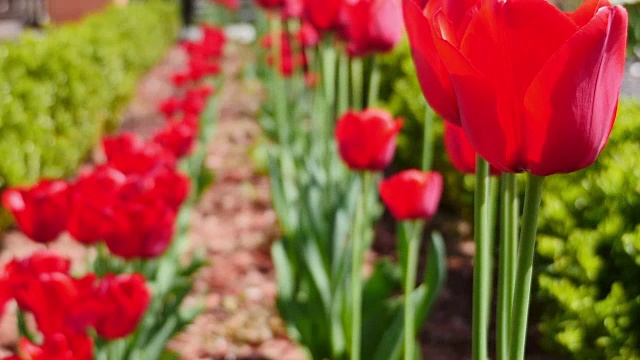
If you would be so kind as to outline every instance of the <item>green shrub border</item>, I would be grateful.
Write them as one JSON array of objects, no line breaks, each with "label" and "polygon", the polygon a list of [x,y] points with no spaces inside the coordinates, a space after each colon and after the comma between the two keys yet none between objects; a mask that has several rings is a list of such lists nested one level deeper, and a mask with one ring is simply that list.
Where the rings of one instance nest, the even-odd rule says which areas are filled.
[{"label": "green shrub border", "polygon": [[178,13],[174,2],[154,1],[134,2],[125,7],[111,7],[78,23],[47,29],[43,32],[27,32],[17,42],[0,44],[0,155],[0,187],[30,184],[41,178],[58,178],[73,175],[105,131],[117,127],[120,112],[133,95],[138,80],[144,72],[157,62],[175,41],[178,25]]}]

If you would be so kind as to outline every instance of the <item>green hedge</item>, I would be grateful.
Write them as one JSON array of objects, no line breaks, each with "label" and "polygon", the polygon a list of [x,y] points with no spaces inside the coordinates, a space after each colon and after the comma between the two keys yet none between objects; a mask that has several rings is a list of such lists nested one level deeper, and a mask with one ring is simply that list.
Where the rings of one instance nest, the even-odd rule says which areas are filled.
[{"label": "green hedge", "polygon": [[621,103],[618,118],[608,145],[596,164],[585,170],[573,174],[553,177],[547,180],[541,213],[538,250],[543,264],[539,278],[539,296],[546,306],[541,328],[545,336],[546,344],[565,353],[569,357],[576,359],[605,359],[628,360],[640,359],[640,156],[640,107],[638,103],[628,100]]},{"label": "green hedge", "polygon": [[115,127],[122,109],[132,95],[138,78],[156,62],[174,42],[178,24],[178,12],[173,2],[150,1],[145,3],[137,2],[122,8],[110,8],[79,23],[50,29],[42,33],[26,33],[15,43],[0,43],[0,155],[0,187],[31,183],[42,177],[62,177],[73,173],[99,139],[105,129]]}]

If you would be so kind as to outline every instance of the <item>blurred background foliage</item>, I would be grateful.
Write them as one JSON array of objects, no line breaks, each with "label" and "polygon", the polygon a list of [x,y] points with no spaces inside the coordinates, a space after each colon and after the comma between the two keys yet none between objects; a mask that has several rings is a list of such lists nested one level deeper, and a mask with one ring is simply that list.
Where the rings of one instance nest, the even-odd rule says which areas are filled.
[{"label": "blurred background foliage", "polygon": [[77,23],[24,34],[17,42],[0,44],[0,151],[0,187],[30,184],[41,178],[56,178],[72,175],[106,129],[115,128],[121,111],[132,95],[139,77],[158,60],[174,42],[178,26],[178,12],[174,2],[155,1],[137,2],[121,8],[114,7]]},{"label": "blurred background foliage", "polygon": [[[640,359],[640,254],[640,125],[640,104],[635,100],[627,99],[622,101],[612,135],[606,148],[595,165],[577,173],[550,177],[546,181],[540,221],[538,252],[538,302],[542,311],[539,327],[543,334],[542,344],[565,358],[627,360]],[[399,168],[419,167],[419,158],[415,156],[417,149],[422,149],[422,128],[425,115],[425,106],[410,56],[409,43],[405,40],[394,52],[387,55],[382,62],[384,76],[381,93],[384,107],[405,119],[405,125],[399,140],[395,166]],[[446,210],[470,219],[472,202],[473,177],[460,174],[450,165],[442,142],[442,121],[435,120],[435,169],[444,173],[446,179],[445,192],[442,205]],[[626,5],[630,13],[629,49],[637,47],[640,40],[640,3],[635,2]],[[630,52],[629,57],[637,56]]]}]

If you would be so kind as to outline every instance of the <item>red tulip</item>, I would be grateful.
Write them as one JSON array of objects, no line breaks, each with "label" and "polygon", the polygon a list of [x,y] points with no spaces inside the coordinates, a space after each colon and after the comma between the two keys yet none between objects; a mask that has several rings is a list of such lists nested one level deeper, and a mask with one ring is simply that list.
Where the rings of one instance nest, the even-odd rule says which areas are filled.
[{"label": "red tulip", "polygon": [[[181,99],[177,97],[169,97],[158,105],[158,110],[166,116],[164,117],[170,117],[174,115],[180,111],[183,103]],[[190,78],[190,73],[183,76],[189,77],[189,79],[180,79],[180,81],[184,81],[186,83]],[[176,82],[174,79],[174,83]]]},{"label": "red tulip", "polygon": [[[459,171],[466,174],[475,174],[476,168],[476,152],[467,137],[462,128],[449,122],[444,122],[444,144],[450,161],[455,168]],[[489,171],[493,175],[497,175],[500,173],[495,167],[491,166]]]},{"label": "red tulip", "polygon": [[100,166],[88,172],[82,173],[72,189],[72,203],[70,216],[67,228],[68,231],[73,238],[82,243],[89,244],[100,241],[103,237],[110,225],[112,217],[111,204],[115,196],[126,181],[126,176],[121,172],[109,166]]},{"label": "red tulip", "polygon": [[154,182],[154,186],[150,193],[151,197],[157,199],[161,199],[171,208],[176,211],[177,211],[189,194],[190,183],[188,178],[174,169],[162,168],[157,170],[152,174]]},{"label": "red tulip", "polygon": [[303,6],[304,8],[303,0],[285,0],[282,14],[284,18],[300,18],[303,14]]},{"label": "red tulip", "polygon": [[304,22],[301,26],[299,31],[296,35],[296,40],[300,43],[302,47],[307,48],[314,47],[319,43],[320,39],[320,35],[316,29],[308,22]]},{"label": "red tulip", "polygon": [[21,188],[14,188],[6,190],[2,196],[2,202],[4,207],[12,213],[21,231],[27,236],[36,242],[47,243],[56,239],[64,230],[67,224],[70,205],[69,186],[63,181],[58,181],[42,180],[35,186],[29,189]]},{"label": "red tulip", "polygon": [[211,59],[217,58],[221,56],[224,50],[224,47],[226,43],[226,37],[223,30],[215,27],[203,25],[205,26],[201,26],[202,34],[200,41],[188,42],[181,43],[183,47],[190,57],[194,57],[196,56]]},{"label": "red tulip", "polygon": [[[159,256],[167,249],[173,236],[176,213],[176,200],[167,196],[167,185],[156,185],[163,180],[156,181],[152,173],[130,175],[114,202],[112,209],[114,215],[111,226],[104,237],[107,246],[113,254],[126,258],[151,258]],[[176,194],[184,191],[178,189],[175,196],[183,196]],[[159,167],[156,171],[163,171]]]},{"label": "red tulip", "polygon": [[392,159],[395,152],[397,135],[402,127],[402,119],[394,120],[391,114],[383,110],[375,109],[368,109],[361,112],[349,111],[338,120],[336,127],[335,136],[340,154],[345,163],[353,170],[382,170],[388,166]]},{"label": "red tulip", "polygon": [[605,0],[588,0],[574,13],[563,13],[545,0],[495,1],[484,1],[478,11],[468,14],[468,25],[463,32],[449,25],[454,21],[440,10],[447,7],[449,1],[435,1],[432,19],[433,37],[439,55],[449,72],[460,109],[461,124],[470,141],[479,154],[499,170],[507,172],[527,171],[539,176],[576,171],[592,164],[605,145],[613,125],[624,69],[628,19],[626,11],[620,6],[613,7]]},{"label": "red tulip", "polygon": [[6,301],[12,298],[16,298],[19,304],[25,304],[30,300],[29,291],[30,284],[38,279],[41,274],[52,273],[68,274],[70,266],[70,261],[62,258],[56,254],[48,250],[41,250],[27,258],[21,259],[14,259],[5,265],[3,274],[0,277],[0,315]]},{"label": "red tulip", "polygon": [[350,56],[364,56],[374,52],[386,52],[391,50],[400,41],[403,31],[402,10],[399,0],[359,0],[348,4],[345,8],[345,18],[346,23],[344,32],[346,36],[348,51]]},{"label": "red tulip", "polygon": [[46,336],[62,332],[66,334],[79,334],[85,332],[88,322],[71,315],[71,311],[86,291],[90,290],[95,276],[91,275],[81,279],[74,279],[69,276],[69,261],[47,251],[41,251],[25,259],[13,260],[5,266],[5,273],[3,277],[8,285],[10,294],[16,301],[21,309],[31,312],[34,316],[40,332]]},{"label": "red tulip", "polygon": [[210,95],[214,93],[214,89],[207,85],[203,85],[203,86],[191,88],[185,92],[182,108],[183,114],[197,115],[201,114],[205,108],[207,104],[207,100]]},{"label": "red tulip", "polygon": [[91,298],[85,299],[84,310],[90,312],[94,317],[92,324],[99,336],[108,340],[125,337],[135,330],[147,309],[150,302],[150,292],[146,285],[145,278],[139,274],[129,274],[113,275],[109,274],[100,280],[93,292]]},{"label": "red tulip", "polygon": [[340,16],[345,0],[326,0],[322,1],[314,0],[304,0],[304,18],[309,22],[317,29],[322,31],[338,29],[340,25]]},{"label": "red tulip", "polygon": [[151,142],[145,142],[135,134],[131,133],[123,133],[116,136],[103,138],[103,147],[108,161],[108,165],[126,174],[143,173],[147,172],[159,167],[174,167],[176,163],[176,159],[173,154],[158,144]]},{"label": "red tulip", "polygon": [[18,345],[18,355],[6,357],[4,360],[93,360],[93,340],[87,335],[72,335],[57,333],[44,338],[42,346],[31,343],[27,338],[22,338]]},{"label": "red tulip", "polygon": [[197,133],[196,129],[188,123],[181,121],[175,121],[175,120],[168,123],[165,127],[155,134],[152,141],[158,144],[173,154],[177,158],[185,156],[192,150]]},{"label": "red tulip", "polygon": [[437,211],[441,197],[443,186],[443,178],[438,172],[424,172],[417,170],[406,170],[382,181],[379,187],[380,194],[383,201],[388,208],[396,220],[408,220],[431,219]]},{"label": "red tulip", "polygon": [[412,55],[422,91],[430,106],[444,119],[460,125],[458,106],[452,83],[449,77],[449,73],[436,49],[432,35],[433,15],[436,9],[441,11],[442,16],[447,18],[452,31],[460,34],[464,33],[469,23],[469,17],[475,13],[482,0],[432,0],[428,2],[424,0],[402,0],[403,4],[405,24],[410,42]]}]

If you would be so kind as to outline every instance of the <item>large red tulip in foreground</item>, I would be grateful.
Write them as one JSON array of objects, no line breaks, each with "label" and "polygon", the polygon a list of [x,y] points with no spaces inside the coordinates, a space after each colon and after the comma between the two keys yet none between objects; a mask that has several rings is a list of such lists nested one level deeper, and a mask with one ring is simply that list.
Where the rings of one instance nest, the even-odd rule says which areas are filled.
[{"label": "large red tulip in foreground", "polygon": [[[592,164],[605,145],[614,122],[624,68],[628,17],[623,7],[610,5],[606,0],[588,0],[574,13],[564,13],[545,0],[470,1],[432,0],[425,6],[421,0],[403,0],[415,60],[429,100],[429,88],[427,78],[435,73],[446,91],[453,89],[459,110],[460,122],[471,143],[480,155],[501,171],[512,172],[528,171],[539,176],[576,171]],[[449,74],[451,89],[447,86],[442,65]],[[455,116],[438,111],[447,118],[455,122]],[[430,101],[437,111],[436,103]]]}]

